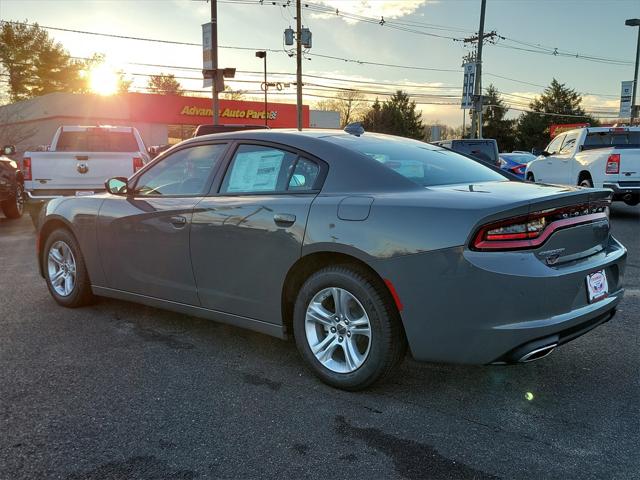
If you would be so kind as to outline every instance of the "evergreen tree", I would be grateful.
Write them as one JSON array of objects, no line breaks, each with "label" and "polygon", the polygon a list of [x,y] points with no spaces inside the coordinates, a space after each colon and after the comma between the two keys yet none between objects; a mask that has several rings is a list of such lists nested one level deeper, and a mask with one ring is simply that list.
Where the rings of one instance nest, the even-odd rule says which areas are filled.
[{"label": "evergreen tree", "polygon": [[424,138],[424,128],[422,122],[420,113],[416,112],[416,106],[415,102],[410,100],[409,96],[399,89],[392,97],[381,105],[377,99],[365,116],[363,124],[365,130],[419,139]]},{"label": "evergreen tree", "polygon": [[518,143],[521,149],[544,148],[550,140],[549,125],[557,124],[588,123],[593,126],[598,124],[597,119],[587,115],[581,106],[582,96],[574,90],[559,82],[554,78],[551,83],[544,91],[541,96],[533,100],[529,105],[532,112],[526,112],[519,117],[517,129]]},{"label": "evergreen tree", "polygon": [[509,110],[495,86],[490,84],[487,90],[484,102],[487,106],[487,111],[483,115],[483,137],[496,140],[501,151],[512,151],[515,146],[515,120],[504,119]]},{"label": "evergreen tree", "polygon": [[88,62],[72,59],[62,45],[50,38],[47,32],[36,24],[32,26],[27,24],[3,22],[0,31],[0,61],[2,73],[8,76],[8,93],[11,101],[17,101],[48,93],[61,91],[74,92],[84,91],[86,84],[82,73],[86,68]]}]

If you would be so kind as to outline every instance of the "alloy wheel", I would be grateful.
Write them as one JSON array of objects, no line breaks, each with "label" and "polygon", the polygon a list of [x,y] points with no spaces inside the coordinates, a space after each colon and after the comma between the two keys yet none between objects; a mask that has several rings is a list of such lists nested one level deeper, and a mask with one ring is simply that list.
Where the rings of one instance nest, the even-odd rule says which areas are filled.
[{"label": "alloy wheel", "polygon": [[305,329],[307,342],[316,359],[326,368],[336,373],[351,373],[360,368],[367,358],[371,345],[371,326],[369,318],[363,306],[353,294],[342,288],[330,287],[322,290],[316,294],[307,306],[305,318]]},{"label": "alloy wheel", "polygon": [[67,297],[73,292],[76,282],[76,262],[70,247],[64,242],[59,240],[54,243],[49,250],[47,262],[48,272],[49,279],[52,287],[57,294],[63,297]]}]

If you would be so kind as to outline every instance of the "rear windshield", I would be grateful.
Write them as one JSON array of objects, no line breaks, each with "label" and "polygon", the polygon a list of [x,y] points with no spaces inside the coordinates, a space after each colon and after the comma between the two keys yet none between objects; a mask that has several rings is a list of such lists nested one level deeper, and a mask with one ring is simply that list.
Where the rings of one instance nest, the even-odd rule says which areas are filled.
[{"label": "rear windshield", "polygon": [[359,153],[369,156],[383,165],[422,186],[431,186],[464,183],[476,183],[490,181],[508,181],[504,176],[478,162],[443,148],[417,141],[395,137],[383,137],[369,136],[357,137],[349,135],[325,137],[325,139]]},{"label": "rear windshield", "polygon": [[133,132],[116,132],[103,130],[81,132],[63,131],[60,136],[56,147],[56,151],[104,152],[137,152],[139,148]]},{"label": "rear windshield", "polygon": [[633,131],[629,132],[592,132],[588,133],[584,143],[583,150],[592,149],[612,147],[621,148],[640,148],[640,131]]},{"label": "rear windshield", "polygon": [[495,144],[493,142],[481,141],[453,141],[451,149],[457,152],[463,153],[488,163],[495,164],[497,160]]}]

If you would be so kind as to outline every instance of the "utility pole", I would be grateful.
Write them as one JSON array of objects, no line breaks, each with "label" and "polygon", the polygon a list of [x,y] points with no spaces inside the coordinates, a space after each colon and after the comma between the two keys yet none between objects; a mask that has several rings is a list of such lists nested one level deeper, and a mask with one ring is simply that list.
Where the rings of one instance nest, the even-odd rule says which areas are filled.
[{"label": "utility pole", "polygon": [[634,72],[634,77],[632,93],[632,98],[630,120],[630,125],[633,126],[635,118],[636,102],[636,98],[638,82],[638,71],[640,59],[640,19],[629,19],[625,21],[625,25],[630,26],[634,26],[638,27],[638,35],[636,53]]},{"label": "utility pole", "polygon": [[303,126],[302,86],[302,43],[301,32],[302,28],[301,9],[301,0],[296,0],[296,68],[297,66],[296,76],[297,112],[297,128],[300,132]]},{"label": "utility pole", "polygon": [[210,0],[211,4],[211,24],[212,22],[211,35],[212,61],[213,78],[212,85],[212,95],[213,99],[212,103],[213,121],[214,126],[219,124],[219,104],[217,83],[218,77],[218,50],[217,27],[217,0]]},{"label": "utility pole", "polygon": [[484,39],[484,28],[485,18],[486,0],[481,0],[481,9],[479,33],[476,73],[476,79],[475,94],[478,95],[477,113],[478,123],[478,138],[482,138],[482,129],[483,125],[482,114],[482,63],[482,54]]},{"label": "utility pole", "polygon": [[486,4],[486,0],[481,0],[481,10],[479,30],[478,35],[463,39],[463,43],[469,43],[478,42],[476,52],[476,67],[474,91],[474,114],[472,117],[471,135],[475,138],[482,138],[482,52],[484,40],[488,38],[494,39],[498,34],[494,31],[485,34],[484,29]]}]

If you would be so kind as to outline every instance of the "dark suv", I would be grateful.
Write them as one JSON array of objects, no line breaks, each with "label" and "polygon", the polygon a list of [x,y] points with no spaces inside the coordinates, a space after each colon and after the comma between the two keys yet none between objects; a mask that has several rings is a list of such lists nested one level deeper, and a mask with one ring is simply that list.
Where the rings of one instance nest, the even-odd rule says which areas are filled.
[{"label": "dark suv", "polygon": [[22,217],[24,206],[24,180],[23,175],[16,161],[12,160],[9,156],[15,154],[15,147],[11,146],[5,146],[2,151],[2,155],[0,155],[0,207],[6,217],[14,219]]}]

